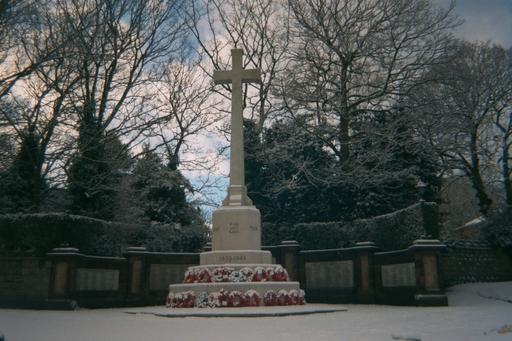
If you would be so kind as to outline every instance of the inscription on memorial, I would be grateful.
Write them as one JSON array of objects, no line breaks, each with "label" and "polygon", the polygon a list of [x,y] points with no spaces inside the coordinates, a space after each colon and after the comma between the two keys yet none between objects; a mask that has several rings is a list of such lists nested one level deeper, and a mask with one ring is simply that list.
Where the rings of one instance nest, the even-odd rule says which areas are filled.
[{"label": "inscription on memorial", "polygon": [[114,291],[118,290],[119,286],[119,270],[103,269],[91,269],[79,268],[76,275],[77,281],[76,286],[76,290],[81,291]]},{"label": "inscription on memorial", "polygon": [[229,233],[239,233],[239,224],[236,222],[233,222],[229,223]]},{"label": "inscription on memorial", "polygon": [[235,263],[247,260],[245,255],[221,255],[223,256],[219,256],[219,261],[222,263]]},{"label": "inscription on memorial", "polygon": [[416,286],[415,264],[411,262],[409,263],[403,263],[388,265],[383,265],[381,268],[382,283],[383,287],[412,287]]},{"label": "inscription on memorial", "polygon": [[340,288],[342,289],[354,287],[354,269],[353,262],[349,260],[345,261],[321,262],[309,262],[305,264],[306,276],[306,286],[308,289],[325,288]]}]

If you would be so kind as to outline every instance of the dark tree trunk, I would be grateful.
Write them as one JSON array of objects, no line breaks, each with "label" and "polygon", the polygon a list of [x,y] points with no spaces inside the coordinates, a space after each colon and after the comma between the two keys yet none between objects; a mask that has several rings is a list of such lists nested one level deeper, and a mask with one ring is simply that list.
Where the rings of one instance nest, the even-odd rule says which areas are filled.
[{"label": "dark tree trunk", "polygon": [[483,216],[487,216],[490,210],[492,204],[492,200],[488,195],[485,186],[480,170],[480,161],[478,153],[477,142],[477,137],[476,133],[471,135],[470,151],[471,157],[471,163],[470,178],[472,182],[473,187],[475,190],[478,201],[480,212]]},{"label": "dark tree trunk", "polygon": [[509,156],[509,146],[507,143],[508,138],[507,134],[504,138],[502,150],[502,175],[504,179],[504,186],[506,201],[507,208],[510,212],[512,209],[512,187],[511,172]]}]

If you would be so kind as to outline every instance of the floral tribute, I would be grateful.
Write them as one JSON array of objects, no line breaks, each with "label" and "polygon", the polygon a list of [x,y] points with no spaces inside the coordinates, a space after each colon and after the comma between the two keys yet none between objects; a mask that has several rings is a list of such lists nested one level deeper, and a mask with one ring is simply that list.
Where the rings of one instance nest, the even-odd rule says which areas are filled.
[{"label": "floral tribute", "polygon": [[196,302],[196,298],[194,292],[192,291],[185,291],[187,292],[182,292],[178,293],[174,296],[173,293],[169,294],[166,305],[169,307],[178,308],[190,308],[194,307]]},{"label": "floral tribute", "polygon": [[244,300],[245,306],[259,306],[261,301],[261,299],[260,294],[256,291],[251,289],[246,292],[244,296]]},{"label": "floral tribute", "polygon": [[267,290],[264,296],[264,305],[267,306],[273,306],[277,305],[277,294],[272,290]]},{"label": "floral tribute", "polygon": [[170,293],[168,297],[166,306],[170,308],[190,308],[194,307],[203,308],[209,307],[213,308],[222,307],[242,307],[259,306],[263,304],[264,306],[289,305],[305,305],[304,291],[290,290],[291,291],[279,290],[278,293],[272,290],[266,291],[262,299],[259,293],[255,290],[249,290],[244,293],[237,291],[229,291],[222,289],[218,292],[210,293],[209,295],[205,292],[200,293],[197,297],[192,291],[181,292],[176,294]]},{"label": "floral tribute", "polygon": [[266,268],[262,267],[257,267],[253,269],[246,267],[239,270],[229,267],[217,267],[211,271],[206,268],[188,270],[185,274],[184,283],[199,283],[222,282],[262,282],[269,281],[284,282],[289,280],[288,274],[284,268],[280,266],[275,267],[270,267]]}]

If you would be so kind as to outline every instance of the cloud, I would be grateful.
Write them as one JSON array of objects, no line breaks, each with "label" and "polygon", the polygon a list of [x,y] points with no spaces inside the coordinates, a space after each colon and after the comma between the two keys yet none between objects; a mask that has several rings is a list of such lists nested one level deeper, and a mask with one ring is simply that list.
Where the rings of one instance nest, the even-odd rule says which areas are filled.
[{"label": "cloud", "polygon": [[456,5],[455,12],[466,22],[455,31],[457,35],[469,41],[490,41],[494,43],[500,44],[507,48],[512,46],[512,1],[508,0],[458,0]]}]

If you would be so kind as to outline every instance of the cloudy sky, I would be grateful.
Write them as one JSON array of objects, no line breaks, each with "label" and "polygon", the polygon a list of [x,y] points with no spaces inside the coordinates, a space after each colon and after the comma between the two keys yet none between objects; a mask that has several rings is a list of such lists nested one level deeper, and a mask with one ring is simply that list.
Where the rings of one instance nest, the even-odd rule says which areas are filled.
[{"label": "cloudy sky", "polygon": [[[456,0],[456,12],[465,22],[461,27],[457,29],[457,34],[463,38],[471,41],[476,40],[485,41],[489,40],[502,45],[507,48],[512,47],[512,0]],[[438,0],[439,4],[443,2],[448,3],[448,0]]]}]

